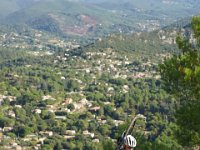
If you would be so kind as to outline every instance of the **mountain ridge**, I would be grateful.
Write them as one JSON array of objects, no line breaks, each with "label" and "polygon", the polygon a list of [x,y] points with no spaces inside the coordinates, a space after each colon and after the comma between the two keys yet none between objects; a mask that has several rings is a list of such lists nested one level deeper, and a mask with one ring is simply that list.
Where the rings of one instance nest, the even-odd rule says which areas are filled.
[{"label": "mountain ridge", "polygon": [[[57,1],[53,0],[11,0],[10,5],[15,3],[16,9],[15,7],[6,13],[0,19],[1,24],[21,24],[27,25],[34,29],[47,31],[51,33],[56,33],[65,35],[84,36],[100,36],[115,32],[116,33],[129,33],[139,31],[151,31],[170,24],[176,20],[184,16],[192,15],[198,13],[199,4],[194,0],[194,4],[189,1],[181,0],[177,0],[176,3],[167,3],[170,1],[163,1],[159,0],[155,1],[150,1],[145,0],[143,5],[141,5],[141,2],[137,0],[132,1],[128,0],[122,2],[118,1],[112,1],[106,2],[102,0],[96,1],[95,2],[82,0],[73,1],[67,0],[61,0]],[[5,5],[5,0],[0,2],[1,6]],[[45,25],[42,24],[46,21]],[[53,30],[50,28],[54,28]]]}]

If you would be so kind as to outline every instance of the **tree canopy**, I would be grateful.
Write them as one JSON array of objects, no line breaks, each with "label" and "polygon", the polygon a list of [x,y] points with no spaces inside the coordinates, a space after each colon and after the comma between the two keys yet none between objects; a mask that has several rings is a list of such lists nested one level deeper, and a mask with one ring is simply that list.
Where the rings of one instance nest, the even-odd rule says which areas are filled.
[{"label": "tree canopy", "polygon": [[176,41],[178,46],[181,51],[178,55],[174,55],[172,58],[165,60],[163,64],[159,66],[162,78],[164,82],[165,88],[170,93],[174,94],[177,100],[176,117],[176,122],[178,126],[176,133],[177,138],[180,144],[186,147],[194,147],[200,145],[200,116],[199,118],[200,110],[200,63],[200,17],[193,17],[191,24],[193,30],[189,36],[184,34],[178,36]]}]

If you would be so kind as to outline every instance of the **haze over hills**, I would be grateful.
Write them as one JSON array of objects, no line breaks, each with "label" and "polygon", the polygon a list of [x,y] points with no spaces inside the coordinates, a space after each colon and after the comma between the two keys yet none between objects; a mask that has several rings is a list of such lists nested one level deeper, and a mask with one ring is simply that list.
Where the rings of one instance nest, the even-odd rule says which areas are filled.
[{"label": "haze over hills", "polygon": [[[186,46],[196,46],[196,40],[191,28],[191,16],[199,13],[199,0],[71,0],[0,0],[0,7],[0,133],[0,149],[30,149],[53,150],[68,149],[95,150],[115,149],[117,141],[135,114],[142,114],[147,118],[146,122],[138,121],[132,134],[137,140],[137,149],[144,150],[184,150],[174,134],[174,130],[179,128],[175,121],[176,119],[174,114],[179,105],[177,99],[163,88],[164,84],[158,71],[160,63],[180,52],[176,43],[177,35],[180,34],[187,38],[186,41],[191,41]],[[178,69],[186,74],[192,74],[188,68],[183,69],[179,67]],[[195,74],[200,75],[198,65]],[[172,72],[172,76],[176,76],[176,72]]]},{"label": "haze over hills", "polygon": [[[0,11],[0,24],[10,24],[14,25],[16,24],[25,25],[31,28],[43,31],[47,31],[53,33],[64,35],[83,36],[101,36],[107,34],[111,32],[120,33],[128,33],[138,31],[149,31],[154,30],[167,25],[181,18],[194,15],[199,13],[200,5],[197,0],[187,1],[189,0],[145,0],[141,1],[137,0],[123,0],[125,1],[113,0],[108,1],[102,0],[98,0],[94,1],[90,0],[78,0],[74,1],[70,0],[10,0],[12,1],[1,0],[0,5],[2,9]],[[6,10],[5,8],[10,8]]]}]

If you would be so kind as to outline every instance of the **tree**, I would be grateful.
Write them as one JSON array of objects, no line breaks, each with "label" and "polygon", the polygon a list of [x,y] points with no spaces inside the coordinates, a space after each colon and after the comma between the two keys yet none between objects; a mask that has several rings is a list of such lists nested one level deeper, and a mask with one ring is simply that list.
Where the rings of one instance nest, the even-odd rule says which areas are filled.
[{"label": "tree", "polygon": [[56,150],[61,150],[63,148],[61,142],[57,142],[53,149]]},{"label": "tree", "polygon": [[75,108],[74,104],[70,103],[72,104],[68,104],[67,106],[68,110],[69,108],[72,112]]},{"label": "tree", "polygon": [[9,126],[13,126],[14,125],[14,121],[11,119],[4,117],[0,117],[0,127],[3,128]]},{"label": "tree", "polygon": [[44,144],[43,146],[42,144],[41,150],[52,150],[53,149],[51,145]]},{"label": "tree", "polygon": [[79,120],[76,122],[76,126],[79,127],[80,130],[86,130],[88,128],[89,124],[87,121],[83,120]]},{"label": "tree", "polygon": [[177,100],[177,108],[175,116],[177,120],[175,121],[179,128],[176,132],[177,138],[180,144],[187,147],[194,147],[200,145],[200,102],[199,97],[200,99],[200,50],[199,52],[200,46],[200,17],[194,17],[191,24],[194,36],[196,39],[196,43],[195,41],[190,44],[188,36],[178,36],[176,41],[178,46],[181,51],[181,53],[171,58],[166,60],[160,67],[161,76],[165,86],[166,90],[170,93],[174,94]]},{"label": "tree", "polygon": [[106,139],[102,142],[103,148],[105,150],[110,150],[115,149],[115,145],[114,144],[111,140],[107,139]]},{"label": "tree", "polygon": [[29,134],[31,133],[31,129],[29,127],[25,126],[17,126],[14,130],[14,131],[17,136],[24,137]]},{"label": "tree", "polygon": [[80,90],[80,86],[79,82],[78,82],[75,80],[67,80],[64,84],[64,89],[67,91],[71,91],[69,92],[74,91],[79,91]]},{"label": "tree", "polygon": [[110,130],[109,125],[105,124],[100,126],[99,127],[98,129],[100,133],[104,136],[108,135],[110,132]]},{"label": "tree", "polygon": [[17,104],[23,105],[27,105],[25,104],[30,103],[38,101],[38,100],[41,99],[40,95],[37,93],[29,92],[25,92],[27,93],[23,93],[20,97],[17,97]]}]

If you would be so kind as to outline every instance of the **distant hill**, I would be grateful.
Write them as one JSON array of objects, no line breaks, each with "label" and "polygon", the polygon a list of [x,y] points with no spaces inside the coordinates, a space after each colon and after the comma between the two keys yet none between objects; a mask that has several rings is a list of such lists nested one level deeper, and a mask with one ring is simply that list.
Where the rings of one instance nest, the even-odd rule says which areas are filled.
[{"label": "distant hill", "polygon": [[73,55],[85,57],[85,54],[89,52],[99,52],[110,51],[115,52],[121,55],[121,56],[126,55],[131,56],[135,56],[130,59],[137,61],[138,60],[149,60],[152,62],[157,63],[164,59],[164,57],[169,56],[178,52],[178,49],[175,41],[178,30],[170,29],[166,29],[162,30],[159,30],[147,33],[137,33],[130,35],[111,35],[107,37],[98,39],[97,41],[91,44],[85,45],[71,51]]},{"label": "distant hill", "polygon": [[0,19],[1,19],[14,12],[20,9],[20,8],[16,2],[15,0],[8,0],[10,1],[5,0],[1,0],[0,5]]},{"label": "distant hill", "polygon": [[116,52],[122,55],[127,55],[127,54],[135,56],[131,59],[151,59],[152,62],[159,62],[166,56],[171,56],[171,55],[179,53],[179,51],[176,42],[176,38],[179,33],[183,34],[192,41],[193,35],[192,37],[191,23],[190,25],[191,19],[191,17],[189,18],[182,19],[170,25],[154,31],[150,32],[139,32],[132,34],[128,35],[116,34],[112,34],[106,37],[102,38],[100,38],[94,42],[90,44],[81,46],[81,47],[72,51],[73,54],[78,56],[81,55],[84,57],[85,53],[90,52],[101,52],[105,50]]},{"label": "distant hill", "polygon": [[15,13],[15,12],[27,7],[35,3],[38,0],[1,0],[0,3],[0,19],[4,18],[13,13]]},{"label": "distant hill", "polygon": [[[63,37],[59,35],[51,34],[49,33],[51,32],[63,34],[61,30],[58,27],[55,21],[48,16],[43,24],[40,24],[40,19],[37,20],[39,23],[34,23],[24,26],[17,25],[11,26],[2,26],[0,30],[0,45],[4,47],[15,47],[25,49],[36,50],[61,51],[73,49],[77,55],[87,50],[98,51],[102,49],[107,49],[111,48],[115,51],[122,53],[134,53],[134,56],[145,57],[153,56],[151,57],[154,58],[157,56],[154,54],[171,53],[177,52],[176,39],[177,33],[185,31],[185,35],[192,39],[190,25],[191,17],[186,18],[178,21],[170,25],[154,31],[148,32],[137,32],[130,34],[112,33],[105,36],[97,37],[93,37],[81,36],[83,37],[75,36],[67,36]],[[41,31],[39,30],[49,30],[49,32]],[[29,27],[31,26],[38,29],[34,29]],[[43,20],[45,18],[40,18]],[[73,48],[78,48],[77,50]]]},{"label": "distant hill", "polygon": [[83,37],[84,36],[93,37],[97,37],[111,33],[130,33],[138,31],[151,31],[170,24],[175,21],[181,18],[198,14],[200,6],[197,0],[187,1],[189,0],[142,0],[144,1],[136,0],[126,0],[122,1],[118,0],[112,0],[108,1],[102,0],[98,0],[94,1],[90,0],[8,0],[0,0],[0,24],[9,24],[27,25],[31,28],[52,33],[63,35],[67,35]]}]

